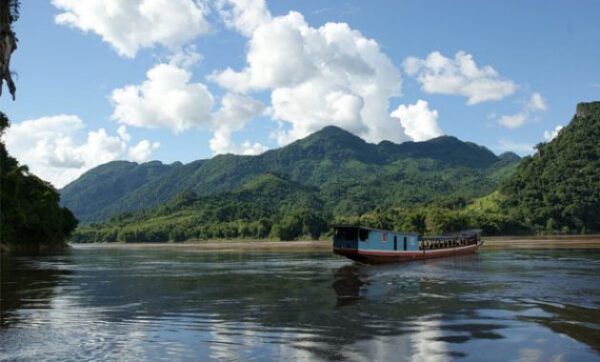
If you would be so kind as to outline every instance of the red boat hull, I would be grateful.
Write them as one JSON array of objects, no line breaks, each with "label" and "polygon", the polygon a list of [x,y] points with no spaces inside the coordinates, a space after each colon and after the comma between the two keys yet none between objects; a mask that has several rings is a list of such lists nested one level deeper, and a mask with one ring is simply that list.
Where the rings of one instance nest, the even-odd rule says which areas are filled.
[{"label": "red boat hull", "polygon": [[334,253],[340,255],[347,257],[353,260],[365,263],[384,263],[401,262],[435,258],[447,257],[474,253],[483,244],[483,240],[475,244],[459,247],[426,250],[414,251],[386,251],[364,250],[338,248],[334,248]]}]

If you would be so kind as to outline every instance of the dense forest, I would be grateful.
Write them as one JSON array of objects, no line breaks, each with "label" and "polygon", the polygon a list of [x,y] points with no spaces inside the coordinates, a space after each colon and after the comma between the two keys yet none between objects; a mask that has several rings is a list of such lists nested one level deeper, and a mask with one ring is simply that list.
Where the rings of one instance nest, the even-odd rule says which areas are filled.
[{"label": "dense forest", "polygon": [[288,180],[313,188],[323,202],[325,209],[337,215],[361,214],[376,208],[409,207],[429,202],[442,196],[449,199],[470,199],[488,194],[496,189],[501,179],[517,166],[519,158],[513,154],[497,156],[485,148],[447,136],[441,137],[424,142],[409,142],[398,144],[385,141],[375,146],[340,128],[331,126],[282,148],[273,150],[257,156],[220,155],[208,160],[200,160],[187,164],[175,163],[168,166],[157,161],[140,164],[123,161],[110,162],[89,171],[61,190],[63,205],[69,207],[83,224],[104,221],[119,214],[151,209],[171,199],[180,193],[190,191],[200,196],[210,196],[234,191],[248,181],[264,174],[277,174]]},{"label": "dense forest", "polygon": [[600,230],[600,102],[580,103],[575,116],[568,126],[564,128],[552,142],[539,144],[535,155],[525,158],[512,177],[507,180],[500,191],[507,197],[504,203],[504,208],[536,230],[542,230],[546,232],[581,233]]},{"label": "dense forest", "polygon": [[[328,237],[331,224],[341,222],[360,222],[367,225],[423,231],[438,232],[468,225],[480,224],[482,216],[471,213],[454,218],[453,211],[467,206],[470,200],[492,193],[504,178],[515,170],[520,158],[510,153],[497,156],[485,148],[447,136],[424,142],[408,142],[398,145],[386,141],[375,146],[338,127],[327,127],[312,135],[282,148],[257,156],[223,155],[185,165],[178,163],[167,166],[157,161],[140,164],[121,161],[108,163],[90,171],[61,191],[65,201],[84,222],[72,239],[77,242],[118,241],[179,241],[191,239],[269,238],[285,240]],[[491,234],[504,229],[510,222],[498,215],[486,221]],[[128,206],[122,210],[118,205]]]},{"label": "dense forest", "polygon": [[[329,238],[331,224],[350,223],[422,233],[441,233],[468,228],[481,228],[486,235],[546,233],[580,233],[600,230],[600,143],[600,102],[579,104],[575,118],[551,143],[538,145],[535,155],[522,159],[511,153],[496,156],[485,148],[450,137],[442,137],[425,142],[409,142],[398,145],[388,142],[373,145],[337,127],[329,127],[289,146],[256,157],[224,155],[186,165],[152,162],[140,165],[126,162],[109,163],[89,172],[63,190],[71,200],[84,197],[91,187],[98,196],[98,187],[113,191],[108,195],[118,203],[125,199],[138,209],[121,213],[111,210],[108,218],[98,222],[91,221],[77,230],[72,240],[80,242],[99,242],[180,241],[194,239],[270,238],[285,240],[304,238]],[[160,206],[149,206],[150,196]],[[174,189],[179,190],[173,197],[167,197]],[[157,193],[149,192],[156,186]],[[113,188],[118,183],[123,187]]]},{"label": "dense forest", "polygon": [[34,251],[44,248],[55,249],[63,247],[65,243],[77,225],[77,221],[71,212],[66,208],[59,205],[59,193],[48,183],[30,173],[25,165],[20,165],[17,160],[9,155],[1,138],[2,134],[9,125],[9,119],[0,111],[0,243],[3,249],[13,250]]}]

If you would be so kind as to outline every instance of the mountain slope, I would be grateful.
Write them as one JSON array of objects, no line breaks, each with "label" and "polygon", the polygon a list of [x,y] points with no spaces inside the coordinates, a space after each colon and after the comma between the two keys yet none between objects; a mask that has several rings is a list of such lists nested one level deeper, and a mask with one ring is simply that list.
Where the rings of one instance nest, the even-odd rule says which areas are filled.
[{"label": "mountain slope", "polygon": [[318,189],[301,185],[277,175],[267,173],[251,178],[233,191],[209,196],[199,196],[190,191],[179,193],[167,203],[153,209],[115,217],[100,225],[85,226],[78,229],[73,238],[77,242],[110,242],[115,241],[132,242],[143,241],[150,242],[179,241],[189,239],[255,237],[264,238],[273,233],[276,238],[293,239],[301,235],[311,235],[316,238],[327,229],[327,221],[322,213],[323,203],[317,195]]},{"label": "mountain slope", "polygon": [[330,126],[289,145],[254,156],[220,155],[208,160],[202,160],[183,165],[179,164],[165,165],[155,162],[140,165],[124,162],[114,162],[92,169],[62,190],[64,205],[72,209],[77,217],[84,223],[101,221],[121,213],[148,209],[165,202],[181,192],[192,191],[198,195],[205,196],[232,191],[252,178],[265,173],[277,174],[299,184],[317,188],[327,209],[342,214],[359,213],[377,206],[387,207],[396,204],[409,205],[426,202],[440,194],[469,197],[480,196],[495,190],[498,180],[493,174],[497,169],[513,166],[518,160],[498,166],[500,159],[486,148],[451,137],[441,137],[425,142],[407,142],[399,145],[388,142],[371,144],[340,128]]},{"label": "mountain slope", "polygon": [[165,165],[157,161],[141,164],[125,161],[114,161],[99,166],[87,172],[75,181],[70,183],[60,190],[63,204],[73,211],[80,220],[100,220],[108,217],[113,214],[125,211],[131,211],[131,209],[122,207],[117,204],[129,195],[154,179],[164,176],[183,166],[179,163]]},{"label": "mountain slope", "polygon": [[531,157],[525,157],[514,173],[502,187],[502,192],[507,196],[506,205],[530,224],[550,232],[563,231],[587,232],[600,230],[600,102],[578,104],[576,114],[568,126],[561,130],[555,139],[550,143],[537,145],[538,152]]}]

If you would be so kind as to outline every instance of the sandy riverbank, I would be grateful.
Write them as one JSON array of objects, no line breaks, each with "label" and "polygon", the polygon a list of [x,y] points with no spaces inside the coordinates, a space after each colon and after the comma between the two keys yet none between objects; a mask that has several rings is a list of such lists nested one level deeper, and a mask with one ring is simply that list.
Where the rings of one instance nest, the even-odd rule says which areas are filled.
[{"label": "sandy riverbank", "polygon": [[[279,241],[247,240],[243,241],[235,240],[210,240],[208,241],[201,241],[177,243],[131,243],[71,244],[75,248],[113,248],[136,249],[146,248],[159,249],[183,249],[193,251],[220,251],[263,250],[316,251],[323,251],[330,250],[332,246],[330,241]],[[485,243],[482,249],[538,249],[561,248],[600,248],[600,235],[592,235],[578,236],[539,236],[525,237],[521,236],[515,237],[506,236],[502,237],[484,237]]]}]

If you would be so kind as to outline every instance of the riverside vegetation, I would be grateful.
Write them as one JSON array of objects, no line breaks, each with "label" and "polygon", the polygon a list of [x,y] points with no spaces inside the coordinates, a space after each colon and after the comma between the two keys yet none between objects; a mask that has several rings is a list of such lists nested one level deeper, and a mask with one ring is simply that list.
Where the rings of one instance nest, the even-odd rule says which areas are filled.
[{"label": "riverside vegetation", "polygon": [[[0,249],[31,252],[35,252],[44,249],[60,249],[66,246],[65,242],[77,225],[77,221],[71,212],[66,208],[59,205],[59,194],[53,186],[29,172],[27,166],[19,164],[17,160],[9,155],[3,142],[0,142]],[[9,124],[9,119],[0,111],[0,138]]]},{"label": "riverside vegetation", "polygon": [[108,163],[91,170],[61,190],[63,201],[84,224],[72,235],[75,242],[156,242],[230,238],[254,239],[273,238],[284,240],[328,237],[331,223],[351,223],[425,233],[440,233],[467,228],[482,228],[485,234],[584,233],[600,230],[600,121],[600,102],[579,104],[574,118],[552,142],[537,144],[535,155],[522,159],[510,152],[497,156],[483,147],[446,136],[423,142],[369,144],[353,134],[331,126],[285,147],[256,156],[222,155],[184,165],[180,163],[166,165],[156,161],[142,164],[120,161]]}]

